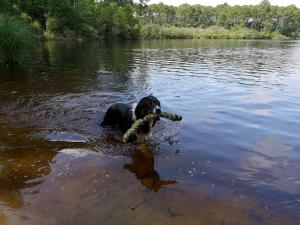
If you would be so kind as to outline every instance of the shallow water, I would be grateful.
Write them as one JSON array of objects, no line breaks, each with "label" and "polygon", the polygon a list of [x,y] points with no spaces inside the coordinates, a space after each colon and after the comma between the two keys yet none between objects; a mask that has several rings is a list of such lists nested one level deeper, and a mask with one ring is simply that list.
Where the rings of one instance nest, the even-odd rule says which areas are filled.
[{"label": "shallow water", "polygon": [[[230,224],[290,224],[300,224],[300,42],[244,41],[215,41],[182,40],[178,41],[156,41],[128,43],[90,43],[48,42],[36,48],[20,67],[0,67],[0,224],[44,225],[145,224],[187,225]],[[117,102],[133,103],[147,94],[152,94],[159,98],[165,111],[173,112],[183,115],[183,121],[174,123],[163,119],[156,125],[153,139],[144,145],[122,143],[119,131],[99,128],[98,124],[110,104]]]}]

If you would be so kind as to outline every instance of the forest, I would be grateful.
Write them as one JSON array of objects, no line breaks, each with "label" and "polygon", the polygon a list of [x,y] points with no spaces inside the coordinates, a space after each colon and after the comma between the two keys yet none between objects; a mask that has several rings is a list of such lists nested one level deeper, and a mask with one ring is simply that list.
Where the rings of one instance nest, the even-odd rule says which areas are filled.
[{"label": "forest", "polygon": [[293,5],[286,7],[272,6],[268,0],[264,0],[258,5],[231,6],[226,3],[215,7],[199,5],[191,5],[185,4],[178,7],[170,6],[162,4],[154,4],[143,8],[139,13],[139,20],[142,25],[143,37],[153,36],[155,30],[159,30],[167,34],[181,33],[183,37],[189,34],[191,38],[228,38],[251,39],[295,39],[299,37],[300,25],[300,9]]},{"label": "forest", "polygon": [[258,5],[231,6],[226,3],[215,7],[199,5],[192,5],[184,4],[177,7],[166,5],[162,3],[147,5],[147,1],[135,2],[131,0],[105,0],[101,1],[95,0],[0,0],[0,54],[8,61],[16,61],[20,52],[31,44],[33,39],[46,40],[77,39],[173,39],[188,38],[211,39],[221,38],[228,39],[296,39],[300,37],[300,9],[293,5],[285,7],[273,6],[268,0],[264,0]]},{"label": "forest", "polygon": [[6,18],[13,18],[26,26],[29,25],[32,31],[46,39],[75,38],[89,38],[100,39],[116,37],[125,39],[142,38],[151,38],[151,32],[170,29],[175,31],[179,28],[190,28],[181,30],[185,31],[199,29],[213,28],[221,31],[242,29],[246,30],[249,29],[254,32],[262,32],[265,36],[269,33],[276,33],[278,37],[283,36],[294,39],[299,36],[300,28],[300,9],[293,5],[286,7],[272,6],[268,0],[262,1],[259,5],[231,6],[226,3],[215,7],[199,5],[191,5],[185,4],[177,7],[166,5],[162,3],[158,4],[147,5],[145,1],[135,2],[131,0],[105,0],[103,1],[91,0],[2,0],[0,7],[1,25]]}]

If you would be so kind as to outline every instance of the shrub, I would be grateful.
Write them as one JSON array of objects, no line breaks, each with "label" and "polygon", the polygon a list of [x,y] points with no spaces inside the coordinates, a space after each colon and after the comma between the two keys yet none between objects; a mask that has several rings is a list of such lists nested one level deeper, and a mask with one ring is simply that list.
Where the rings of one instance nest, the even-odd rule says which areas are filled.
[{"label": "shrub", "polygon": [[273,32],[271,33],[272,39],[277,40],[288,40],[291,39],[283,35],[278,32]]},{"label": "shrub", "polygon": [[59,20],[60,19],[58,19],[54,17],[50,17],[47,19],[46,26],[46,30],[52,33],[61,33],[63,31],[62,26]]},{"label": "shrub", "polygon": [[31,25],[32,29],[36,32],[41,32],[42,31],[41,24],[40,25],[39,21],[36,20],[32,22]]},{"label": "shrub", "polygon": [[282,40],[288,38],[279,33],[261,32],[241,26],[230,29],[227,29],[223,27],[217,26],[212,26],[205,28],[201,28],[199,27],[195,28],[189,27],[191,28],[184,27],[166,26],[162,26],[155,24],[149,24],[143,26],[141,30],[141,34],[142,38],[147,39],[192,39],[190,38],[199,39],[278,39]]},{"label": "shrub", "polygon": [[20,15],[20,17],[25,23],[29,23],[33,20],[32,19],[28,14],[22,12]]},{"label": "shrub", "polygon": [[98,37],[98,31],[94,28],[91,26],[86,24],[82,24],[82,25],[79,30],[80,31],[78,31],[81,37],[91,39],[97,39]]},{"label": "shrub", "polygon": [[0,51],[4,62],[10,64],[18,63],[22,55],[26,49],[31,45],[33,36],[30,26],[23,21],[23,20],[16,17],[0,17]]},{"label": "shrub", "polygon": [[57,40],[57,39],[56,35],[48,30],[47,30],[43,32],[43,39],[48,40]]}]

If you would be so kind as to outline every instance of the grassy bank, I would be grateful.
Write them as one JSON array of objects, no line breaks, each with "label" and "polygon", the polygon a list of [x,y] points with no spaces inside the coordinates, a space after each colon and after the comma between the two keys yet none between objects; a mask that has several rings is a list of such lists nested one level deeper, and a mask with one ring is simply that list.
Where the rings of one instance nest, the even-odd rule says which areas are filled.
[{"label": "grassy bank", "polygon": [[192,28],[169,26],[162,26],[155,24],[146,24],[141,29],[141,38],[144,39],[266,39],[285,40],[289,39],[289,38],[277,32],[261,32],[247,28],[243,27],[239,27],[232,29],[227,29],[223,27],[213,26],[206,28]]}]

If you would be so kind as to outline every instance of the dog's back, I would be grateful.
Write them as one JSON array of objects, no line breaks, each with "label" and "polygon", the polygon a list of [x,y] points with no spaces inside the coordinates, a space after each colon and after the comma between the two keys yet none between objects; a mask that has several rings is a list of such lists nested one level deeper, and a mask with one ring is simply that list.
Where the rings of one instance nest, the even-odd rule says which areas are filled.
[{"label": "dog's back", "polygon": [[118,127],[124,132],[125,132],[132,126],[133,120],[133,114],[132,109],[128,104],[120,103],[116,103],[109,107],[105,115],[102,124],[101,122],[101,126],[105,127],[106,126]]}]

